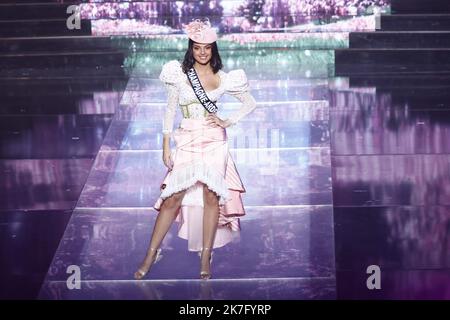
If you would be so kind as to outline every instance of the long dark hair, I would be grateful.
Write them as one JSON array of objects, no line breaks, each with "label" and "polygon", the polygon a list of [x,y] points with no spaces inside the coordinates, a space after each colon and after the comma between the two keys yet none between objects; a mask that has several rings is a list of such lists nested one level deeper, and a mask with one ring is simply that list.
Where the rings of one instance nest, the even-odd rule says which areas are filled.
[{"label": "long dark hair", "polygon": [[[195,60],[193,54],[193,47],[195,42],[193,40],[189,39],[188,48],[185,54],[184,59],[182,64],[182,68],[184,73],[187,73],[188,70],[192,68],[195,62]],[[210,64],[212,68],[214,73],[217,73],[221,68],[222,70],[223,66],[221,58],[218,49],[217,43],[213,41],[212,46],[212,56],[210,62]]]}]

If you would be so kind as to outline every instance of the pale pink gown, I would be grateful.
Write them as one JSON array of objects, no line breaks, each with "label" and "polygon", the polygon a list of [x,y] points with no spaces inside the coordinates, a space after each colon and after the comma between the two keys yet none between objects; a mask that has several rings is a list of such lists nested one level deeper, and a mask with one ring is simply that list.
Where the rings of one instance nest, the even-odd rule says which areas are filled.
[{"label": "pale pink gown", "polygon": [[[205,110],[196,97],[178,61],[172,60],[165,64],[160,75],[160,80],[164,82],[168,91],[168,101],[163,124],[163,133],[170,133],[175,142],[176,147],[172,151],[173,169],[168,171],[161,185],[161,193],[153,208],[159,211],[164,199],[177,192],[187,189],[179,212],[176,219],[179,224],[178,236],[188,241],[188,251],[200,251],[202,247],[203,213],[203,183],[219,196],[219,221],[213,247],[221,247],[232,241],[239,235],[240,227],[239,217],[245,214],[241,195],[245,190],[242,182],[229,151],[226,130],[220,127],[214,127],[207,124],[205,118]],[[218,71],[221,81],[218,89],[206,92],[210,100],[216,102],[225,93],[233,95],[243,103],[241,107],[228,118],[235,124],[256,107],[256,102],[250,93],[247,78],[243,69],[228,72]],[[175,112],[180,106],[184,111],[184,117],[176,130],[172,131]]]}]

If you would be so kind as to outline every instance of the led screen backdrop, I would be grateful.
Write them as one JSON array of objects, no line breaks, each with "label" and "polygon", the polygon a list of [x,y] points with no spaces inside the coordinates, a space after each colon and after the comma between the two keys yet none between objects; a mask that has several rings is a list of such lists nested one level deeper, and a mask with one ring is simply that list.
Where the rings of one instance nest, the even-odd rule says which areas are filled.
[{"label": "led screen backdrop", "polygon": [[[249,70],[261,77],[265,76],[260,66],[277,63],[281,78],[291,74],[296,75],[301,74],[306,77],[326,77],[334,75],[334,49],[348,47],[349,32],[366,30],[371,31],[376,29],[376,15],[390,12],[390,0],[232,0],[192,1],[131,1],[93,0],[81,4],[82,19],[91,19],[93,34],[99,36],[110,36],[118,48],[122,48],[128,52],[124,65],[128,68],[153,76],[159,72],[163,63],[172,59],[178,59],[187,47],[186,37],[183,31],[183,25],[189,23],[192,19],[208,17],[219,34],[218,44],[224,61],[227,68],[236,68],[243,65]],[[272,79],[278,75],[271,74]]]},{"label": "led screen backdrop", "polygon": [[132,34],[147,35],[170,34],[180,33],[183,25],[195,18],[204,17],[209,17],[213,25],[221,34],[230,33],[295,32],[326,32],[366,30],[375,30],[375,23],[374,14],[388,12],[390,7],[390,0],[238,0],[186,1],[128,1],[92,0],[88,3],[82,3],[81,8],[82,18],[92,20],[93,34],[98,35],[128,35]]}]

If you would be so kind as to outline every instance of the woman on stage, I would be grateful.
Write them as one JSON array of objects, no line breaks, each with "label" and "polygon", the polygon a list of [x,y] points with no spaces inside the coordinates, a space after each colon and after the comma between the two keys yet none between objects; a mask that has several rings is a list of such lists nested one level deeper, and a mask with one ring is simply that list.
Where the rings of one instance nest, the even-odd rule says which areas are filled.
[{"label": "woman on stage", "polygon": [[[166,86],[168,93],[168,102],[163,123],[163,161],[168,170],[161,186],[161,193],[153,208],[159,211],[145,258],[141,265],[134,275],[135,279],[142,279],[161,257],[160,245],[174,220],[180,223],[178,235],[188,241],[188,251],[198,251],[200,258],[200,279],[209,279],[211,275],[212,249],[224,246],[231,241],[240,230],[239,217],[245,215],[241,195],[245,190],[228,148],[226,128],[236,123],[256,108],[256,101],[250,93],[246,74],[242,69],[224,72],[216,41],[218,36],[207,21],[195,20],[185,27],[189,39],[188,48],[182,63],[175,60],[169,61],[163,67],[159,78]],[[216,113],[218,109],[215,103],[225,92],[241,100],[242,106],[227,119],[220,119]],[[178,129],[172,131],[175,112],[179,106],[183,114],[183,118]],[[170,138],[174,139],[176,148],[170,151]]]}]

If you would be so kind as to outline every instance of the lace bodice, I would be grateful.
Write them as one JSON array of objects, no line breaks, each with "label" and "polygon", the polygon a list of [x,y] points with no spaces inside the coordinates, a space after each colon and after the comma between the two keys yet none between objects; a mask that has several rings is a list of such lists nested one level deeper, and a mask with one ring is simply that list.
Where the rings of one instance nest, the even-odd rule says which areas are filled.
[{"label": "lace bodice", "polygon": [[[163,123],[163,133],[171,133],[173,129],[173,124],[177,107],[181,107],[184,117],[194,118],[198,119],[206,116],[205,110],[197,98],[188,80],[187,75],[183,73],[181,63],[176,60],[171,60],[164,65],[159,78],[165,85],[168,91],[168,101]],[[227,73],[221,70],[217,72],[221,79],[219,87],[211,91],[206,91],[207,95],[211,101],[216,102],[225,93],[229,94],[237,98],[243,105],[228,118],[234,125],[241,119],[256,108],[256,101],[250,93],[248,81],[245,73],[241,68]]]}]

